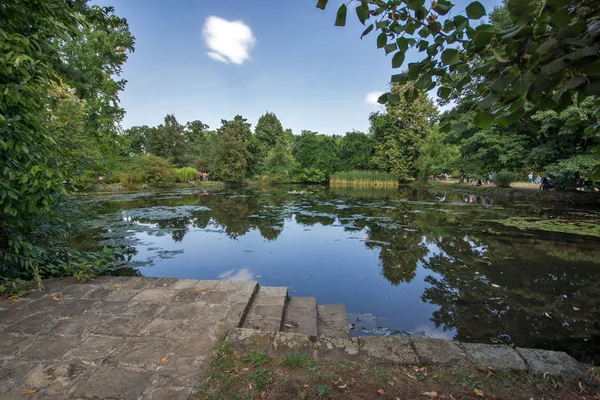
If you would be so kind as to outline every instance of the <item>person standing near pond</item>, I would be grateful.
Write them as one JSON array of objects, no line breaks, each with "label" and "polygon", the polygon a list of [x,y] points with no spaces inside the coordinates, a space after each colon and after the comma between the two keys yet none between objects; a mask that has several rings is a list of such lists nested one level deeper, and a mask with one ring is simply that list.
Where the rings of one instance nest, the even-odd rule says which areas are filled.
[{"label": "person standing near pond", "polygon": [[540,175],[538,174],[535,180],[535,184],[538,185],[541,183],[542,179]]},{"label": "person standing near pond", "polygon": [[530,172],[527,179],[527,183],[529,184],[533,184],[533,172]]}]

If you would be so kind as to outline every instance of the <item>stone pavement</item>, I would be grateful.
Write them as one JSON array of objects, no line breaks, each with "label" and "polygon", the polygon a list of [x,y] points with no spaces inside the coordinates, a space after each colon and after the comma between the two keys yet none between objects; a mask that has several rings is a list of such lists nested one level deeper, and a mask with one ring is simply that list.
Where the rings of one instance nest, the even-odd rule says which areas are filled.
[{"label": "stone pavement", "polygon": [[154,278],[120,277],[100,277],[83,285],[71,278],[46,280],[44,292],[32,291],[27,297],[14,301],[0,300],[0,399],[123,399],[130,400],[187,399],[201,380],[209,359],[222,334],[230,331],[225,341],[237,354],[263,350],[276,357],[293,352],[302,352],[323,360],[380,363],[460,366],[580,378],[586,378],[586,370],[566,353],[420,338],[388,337],[350,337],[344,305],[318,305],[315,298],[289,298],[285,287],[261,287],[255,282],[233,281],[207,281]]},{"label": "stone pavement", "polygon": [[209,281],[124,277],[102,277],[81,285],[72,278],[44,280],[45,292],[32,291],[28,296],[13,302],[6,300],[0,301],[0,399],[187,399],[201,378],[211,351],[219,339],[221,333],[240,324],[258,287],[257,282],[223,281]]}]

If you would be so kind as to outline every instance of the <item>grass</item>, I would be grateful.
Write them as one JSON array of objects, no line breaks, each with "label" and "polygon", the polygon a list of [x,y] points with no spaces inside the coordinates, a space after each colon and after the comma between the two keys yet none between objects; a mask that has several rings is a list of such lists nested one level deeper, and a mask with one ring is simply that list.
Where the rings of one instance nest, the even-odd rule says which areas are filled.
[{"label": "grass", "polygon": [[334,186],[369,187],[398,187],[398,178],[393,174],[377,171],[368,171],[358,170],[356,171],[349,171],[337,172],[333,174],[330,179],[330,185]]},{"label": "grass", "polygon": [[305,354],[291,353],[275,360],[262,351],[255,352],[240,356],[235,354],[226,346],[220,346],[212,359],[203,382],[197,389],[194,398],[210,400],[224,399],[243,400],[266,399],[412,399],[424,398],[469,399],[495,398],[500,399],[528,399],[533,398],[556,399],[570,399],[593,398],[599,395],[600,381],[582,382],[556,379],[548,376],[534,376],[524,373],[506,373],[491,371],[478,371],[460,367],[442,367],[374,365],[358,362],[340,362],[336,363],[320,362]]}]

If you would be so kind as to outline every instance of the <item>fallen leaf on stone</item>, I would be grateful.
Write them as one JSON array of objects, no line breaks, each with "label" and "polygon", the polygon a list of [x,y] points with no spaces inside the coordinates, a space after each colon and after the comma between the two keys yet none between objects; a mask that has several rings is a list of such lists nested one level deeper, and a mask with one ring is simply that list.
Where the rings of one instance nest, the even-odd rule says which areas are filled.
[{"label": "fallen leaf on stone", "polygon": [[39,389],[33,389],[29,390],[26,391],[20,393],[23,395],[26,395],[33,394],[37,392],[38,392]]},{"label": "fallen leaf on stone", "polygon": [[394,386],[394,382],[392,381],[388,381],[387,383],[389,384],[387,385]]},{"label": "fallen leaf on stone", "polygon": [[162,363],[164,363],[168,358],[168,356],[166,356],[160,359],[161,364]]},{"label": "fallen leaf on stone", "polygon": [[496,284],[491,284],[492,287],[499,288],[500,286]]},{"label": "fallen leaf on stone", "polygon": [[543,313],[545,314],[545,316],[549,317],[547,318],[552,318],[548,312]]},{"label": "fallen leaf on stone", "polygon": [[345,389],[347,386],[347,384],[342,384],[344,385],[338,385],[337,387],[340,389]]},{"label": "fallen leaf on stone", "polygon": [[112,286],[114,287],[113,288],[117,289],[122,287],[122,285],[120,284],[116,284]]},{"label": "fallen leaf on stone", "polygon": [[208,289],[203,287],[199,287],[195,289],[200,292],[204,292],[208,291]]},{"label": "fallen leaf on stone", "polygon": [[61,319],[66,320],[70,319],[70,316],[66,316]]},{"label": "fallen leaf on stone", "polygon": [[291,324],[284,324],[284,327],[289,328],[293,328],[293,325]]},{"label": "fallen leaf on stone", "polygon": [[249,382],[248,387],[251,391],[253,389],[253,385],[250,383]]},{"label": "fallen leaf on stone", "polygon": [[477,388],[474,388],[474,392],[477,396],[484,397],[484,392],[481,390]]},{"label": "fallen leaf on stone", "polygon": [[433,392],[425,392],[421,394],[425,396],[426,396],[433,399],[438,397],[438,393],[435,391],[431,391]]},{"label": "fallen leaf on stone", "polygon": [[380,390],[377,390],[377,393],[381,395],[384,395],[385,393],[386,392],[382,389],[378,389]]},{"label": "fallen leaf on stone", "polygon": [[407,375],[409,378],[414,380],[417,381],[417,377],[413,375],[407,373]]}]

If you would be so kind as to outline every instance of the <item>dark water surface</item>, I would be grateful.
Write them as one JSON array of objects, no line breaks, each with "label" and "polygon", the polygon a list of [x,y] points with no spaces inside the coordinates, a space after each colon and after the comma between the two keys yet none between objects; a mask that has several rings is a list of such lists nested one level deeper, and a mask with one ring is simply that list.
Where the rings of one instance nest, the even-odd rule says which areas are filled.
[{"label": "dark water surface", "polygon": [[356,325],[355,334],[405,334],[454,339],[470,342],[504,342],[520,346],[565,350],[584,361],[600,361],[600,241],[599,237],[580,235],[575,228],[568,233],[527,230],[506,226],[505,222],[525,217],[549,219],[560,217],[570,223],[600,223],[600,214],[593,212],[491,202],[476,196],[463,196],[411,189],[389,190],[364,190],[338,189],[319,186],[279,186],[266,189],[235,189],[209,192],[194,190],[94,196],[101,206],[88,231],[78,240],[83,248],[102,244],[128,246],[135,250],[134,266],[142,275],[200,279],[254,279],[262,285],[289,286],[291,295],[316,297],[319,304],[343,303]]}]

